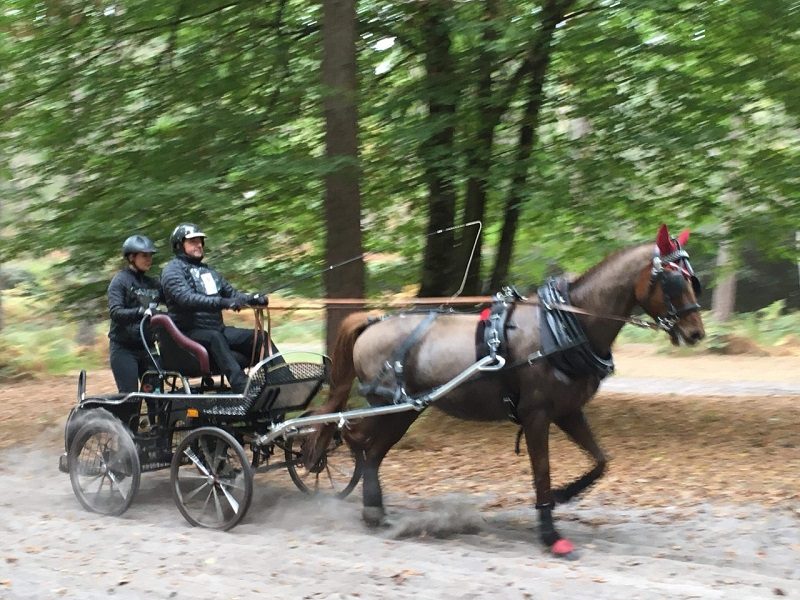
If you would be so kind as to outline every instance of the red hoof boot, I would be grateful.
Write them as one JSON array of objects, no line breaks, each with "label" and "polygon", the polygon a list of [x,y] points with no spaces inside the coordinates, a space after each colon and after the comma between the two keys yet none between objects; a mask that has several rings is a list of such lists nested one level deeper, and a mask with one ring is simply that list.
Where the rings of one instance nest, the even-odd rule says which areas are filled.
[{"label": "red hoof boot", "polygon": [[574,554],[575,547],[570,541],[564,538],[561,538],[554,543],[551,547],[552,554],[558,557],[571,558]]}]

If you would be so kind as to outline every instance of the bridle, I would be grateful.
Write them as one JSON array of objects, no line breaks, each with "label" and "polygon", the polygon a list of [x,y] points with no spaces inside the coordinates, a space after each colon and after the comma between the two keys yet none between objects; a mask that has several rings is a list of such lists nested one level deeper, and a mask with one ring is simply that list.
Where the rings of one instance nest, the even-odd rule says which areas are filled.
[{"label": "bridle", "polygon": [[702,287],[691,266],[688,253],[680,247],[677,240],[672,239],[677,248],[670,254],[661,256],[657,251],[652,260],[652,265],[647,293],[645,297],[639,301],[642,306],[651,298],[657,283],[660,284],[666,311],[653,317],[658,327],[672,336],[676,335],[675,329],[681,317],[689,313],[699,311],[701,307],[700,303],[694,302],[676,306],[675,300],[681,297],[687,284],[691,285],[695,298],[699,297],[702,293]]},{"label": "bridle", "polygon": [[664,331],[672,337],[677,335],[676,328],[681,317],[686,314],[699,311],[702,305],[695,302],[675,307],[675,300],[682,295],[687,282],[691,285],[696,298],[702,294],[702,286],[695,274],[688,260],[689,256],[673,237],[677,249],[664,257],[656,250],[653,256],[649,282],[646,294],[641,298],[637,297],[637,301],[644,309],[659,283],[661,287],[666,311],[658,315],[651,315],[655,321],[651,322],[634,316],[625,317],[588,311],[568,304],[548,303],[546,307],[600,319],[622,322],[641,328]]}]

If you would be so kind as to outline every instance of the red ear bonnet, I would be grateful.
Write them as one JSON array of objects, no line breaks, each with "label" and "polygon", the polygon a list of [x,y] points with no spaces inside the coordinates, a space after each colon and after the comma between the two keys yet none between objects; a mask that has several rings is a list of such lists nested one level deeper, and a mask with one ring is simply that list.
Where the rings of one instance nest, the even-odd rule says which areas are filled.
[{"label": "red ear bonnet", "polygon": [[[656,245],[661,256],[666,256],[677,250],[677,246],[670,238],[666,224],[662,224],[657,234]],[[688,237],[688,231],[687,233],[687,239]]]},{"label": "red ear bonnet", "polygon": [[684,229],[678,236],[677,241],[678,239],[678,244],[683,248],[686,244],[688,241],[690,235],[690,231],[688,229]]}]

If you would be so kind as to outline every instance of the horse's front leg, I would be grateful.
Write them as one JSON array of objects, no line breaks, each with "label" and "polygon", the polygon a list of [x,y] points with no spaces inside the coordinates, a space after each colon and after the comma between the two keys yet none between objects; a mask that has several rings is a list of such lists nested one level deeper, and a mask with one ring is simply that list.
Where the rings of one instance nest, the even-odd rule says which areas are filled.
[{"label": "horse's front leg", "polygon": [[607,459],[604,453],[597,443],[582,410],[577,411],[560,417],[554,421],[559,428],[573,440],[579,447],[592,456],[595,462],[595,466],[581,477],[561,488],[554,490],[554,498],[557,503],[567,502],[582,492],[594,483],[604,474],[607,464]]},{"label": "horse's front leg", "polygon": [[553,492],[551,488],[549,453],[549,437],[550,417],[544,409],[534,411],[524,420],[523,425],[527,447],[533,471],[533,480],[536,499],[535,505],[539,515],[540,539],[556,556],[569,556],[574,549],[573,544],[559,534],[554,525],[552,512],[555,505]]}]

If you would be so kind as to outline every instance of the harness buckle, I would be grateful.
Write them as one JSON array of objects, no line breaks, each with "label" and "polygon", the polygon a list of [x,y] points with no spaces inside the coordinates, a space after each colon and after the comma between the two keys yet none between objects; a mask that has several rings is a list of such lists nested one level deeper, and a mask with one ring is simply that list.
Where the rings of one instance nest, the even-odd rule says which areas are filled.
[{"label": "harness buckle", "polygon": [[544,356],[542,351],[538,350],[528,356],[526,361],[529,366],[532,366],[536,361]]}]

